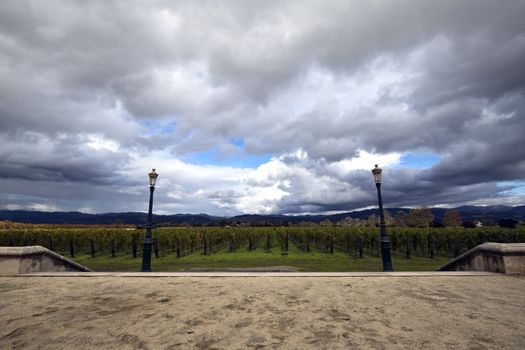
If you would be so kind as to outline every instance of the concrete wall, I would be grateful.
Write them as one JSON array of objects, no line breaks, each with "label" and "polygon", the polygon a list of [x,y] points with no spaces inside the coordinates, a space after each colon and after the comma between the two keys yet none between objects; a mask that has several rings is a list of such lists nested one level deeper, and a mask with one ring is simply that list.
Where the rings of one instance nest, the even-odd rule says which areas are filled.
[{"label": "concrete wall", "polygon": [[507,274],[520,274],[525,275],[525,243],[486,243],[476,247],[451,261],[437,270],[440,271],[480,271],[493,272]]},{"label": "concrete wall", "polygon": [[27,246],[25,247],[0,247],[0,276],[11,276],[35,272],[88,272],[92,270],[43,247],[39,246]]}]

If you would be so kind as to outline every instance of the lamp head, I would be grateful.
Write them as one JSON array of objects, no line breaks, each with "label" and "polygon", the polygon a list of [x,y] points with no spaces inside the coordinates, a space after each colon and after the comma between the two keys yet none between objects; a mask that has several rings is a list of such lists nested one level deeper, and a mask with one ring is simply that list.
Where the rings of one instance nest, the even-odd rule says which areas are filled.
[{"label": "lamp head", "polygon": [[148,173],[149,177],[150,186],[153,187],[155,186],[156,180],[158,176],[158,175],[155,171],[155,169],[152,169],[152,172]]},{"label": "lamp head", "polygon": [[372,169],[373,177],[374,175],[374,180],[376,184],[380,184],[381,182],[381,177],[382,169],[377,166],[379,165],[376,164],[374,169]]}]

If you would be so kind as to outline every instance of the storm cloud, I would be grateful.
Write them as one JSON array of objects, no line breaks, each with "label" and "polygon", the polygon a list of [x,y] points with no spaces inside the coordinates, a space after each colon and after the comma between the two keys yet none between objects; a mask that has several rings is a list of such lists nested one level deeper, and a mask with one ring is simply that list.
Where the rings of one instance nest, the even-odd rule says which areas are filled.
[{"label": "storm cloud", "polygon": [[164,213],[186,212],[231,215],[239,213],[311,213],[346,211],[375,205],[375,195],[370,170],[376,162],[384,167],[384,198],[388,206],[484,204],[525,204],[525,97],[525,4],[521,1],[329,1],[224,1],[220,2],[168,1],[86,1],[12,1],[0,3],[0,208],[17,209],[79,210],[92,212],[144,210],[148,169],[157,168],[160,174],[155,209]]}]

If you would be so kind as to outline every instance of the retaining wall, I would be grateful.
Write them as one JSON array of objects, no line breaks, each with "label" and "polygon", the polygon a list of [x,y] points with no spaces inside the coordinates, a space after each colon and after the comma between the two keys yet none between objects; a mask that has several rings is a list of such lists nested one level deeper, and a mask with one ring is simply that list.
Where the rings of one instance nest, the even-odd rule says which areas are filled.
[{"label": "retaining wall", "polygon": [[438,269],[438,271],[479,271],[494,272],[506,274],[516,274],[525,275],[525,243],[484,243],[464,253]]},{"label": "retaining wall", "polygon": [[92,272],[92,270],[41,246],[27,246],[23,247],[0,247],[0,276],[10,276],[36,272]]}]

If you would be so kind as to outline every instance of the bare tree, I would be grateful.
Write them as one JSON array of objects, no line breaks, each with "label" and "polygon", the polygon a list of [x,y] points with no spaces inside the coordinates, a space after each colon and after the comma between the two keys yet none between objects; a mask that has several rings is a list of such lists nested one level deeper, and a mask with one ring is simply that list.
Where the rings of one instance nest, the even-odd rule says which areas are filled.
[{"label": "bare tree", "polygon": [[334,225],[332,221],[328,219],[326,219],[322,221],[319,224],[319,226],[324,227],[333,227]]},{"label": "bare tree", "polygon": [[462,221],[460,217],[460,212],[457,210],[449,210],[444,213],[443,222],[443,226],[448,227],[455,227],[462,226]]},{"label": "bare tree", "polygon": [[424,207],[420,207],[422,208],[417,208],[410,210],[406,217],[406,224],[411,227],[429,227],[431,224],[434,217],[430,209]]}]

